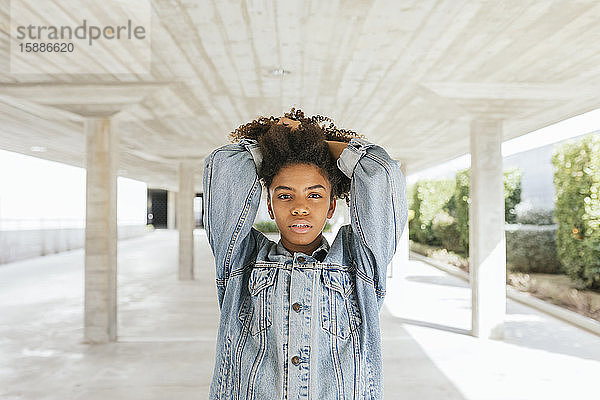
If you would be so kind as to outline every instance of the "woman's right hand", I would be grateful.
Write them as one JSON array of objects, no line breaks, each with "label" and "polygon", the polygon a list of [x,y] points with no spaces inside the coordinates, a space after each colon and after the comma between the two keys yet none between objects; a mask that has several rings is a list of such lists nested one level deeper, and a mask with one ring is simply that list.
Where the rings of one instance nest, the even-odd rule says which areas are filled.
[{"label": "woman's right hand", "polygon": [[330,152],[335,160],[337,160],[343,151],[347,146],[348,144],[347,142],[331,141],[325,140],[329,147]]}]

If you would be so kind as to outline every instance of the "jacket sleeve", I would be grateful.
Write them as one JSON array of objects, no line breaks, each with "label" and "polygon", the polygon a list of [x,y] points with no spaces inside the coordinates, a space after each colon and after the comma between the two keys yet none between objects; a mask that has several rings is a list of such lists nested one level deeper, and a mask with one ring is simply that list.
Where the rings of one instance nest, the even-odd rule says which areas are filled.
[{"label": "jacket sleeve", "polygon": [[262,159],[257,142],[253,139],[242,139],[237,143],[225,145],[213,151],[204,161],[203,184],[203,222],[207,237],[215,259],[217,293],[220,308],[225,294],[226,285],[233,268],[242,269],[257,252],[257,238],[262,234],[252,227],[259,207],[262,189],[257,173]]},{"label": "jacket sleeve", "polygon": [[405,178],[400,169],[400,162],[392,159],[382,147],[361,138],[352,138],[337,160],[338,168],[351,179],[350,201],[351,239],[352,248],[351,252],[357,264],[357,274],[363,274],[363,278],[373,282],[380,310],[383,303],[386,290],[386,277],[387,267],[394,255],[407,221],[408,213]]}]

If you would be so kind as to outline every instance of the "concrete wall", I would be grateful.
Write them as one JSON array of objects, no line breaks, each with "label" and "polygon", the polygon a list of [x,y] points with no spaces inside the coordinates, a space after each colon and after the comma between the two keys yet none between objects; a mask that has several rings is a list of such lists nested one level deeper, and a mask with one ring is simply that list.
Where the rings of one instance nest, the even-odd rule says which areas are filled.
[{"label": "concrete wall", "polygon": [[554,200],[555,190],[553,182],[553,176],[554,172],[551,160],[555,144],[550,144],[545,146],[515,154],[504,158],[503,163],[503,169],[506,170],[514,168],[520,168],[522,175],[522,183],[521,202],[530,202],[532,205],[546,209],[554,209]]},{"label": "concrete wall", "polygon": [[[3,264],[29,258],[41,256],[76,249],[83,248],[84,244],[84,228],[58,228],[54,229],[38,229],[4,230],[0,231],[0,264]],[[118,225],[118,239],[125,239],[144,235],[149,229],[144,225]]]}]

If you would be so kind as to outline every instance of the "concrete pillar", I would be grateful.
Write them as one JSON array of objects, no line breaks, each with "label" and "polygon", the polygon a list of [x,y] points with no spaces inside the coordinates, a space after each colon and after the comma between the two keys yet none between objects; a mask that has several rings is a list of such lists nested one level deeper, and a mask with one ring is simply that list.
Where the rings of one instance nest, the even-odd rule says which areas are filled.
[{"label": "concrete pillar", "polygon": [[504,339],[504,322],[506,310],[506,251],[504,225],[505,225],[503,172],[501,148],[502,138],[502,120],[475,119],[471,124],[470,140],[471,154],[469,223],[469,257],[472,298],[472,336],[490,339]]},{"label": "concrete pillar", "polygon": [[167,195],[167,229],[176,229],[176,192],[168,190]]},{"label": "concrete pillar", "polygon": [[[400,276],[399,270],[407,265],[409,261],[409,236],[408,219],[403,230],[402,234],[392,261],[388,267],[387,277],[392,278],[395,276]],[[406,180],[406,166],[404,162],[400,162],[400,169]]]},{"label": "concrete pillar", "polygon": [[84,331],[85,341],[89,343],[104,343],[116,340],[117,330],[117,191],[118,138],[113,121],[109,117],[103,118],[88,118],[83,122],[86,139],[86,215],[85,238],[85,285],[84,308]]},{"label": "concrete pillar", "polygon": [[190,280],[194,279],[193,272],[193,252],[194,248],[193,231],[195,224],[193,209],[193,200],[195,196],[194,185],[194,163],[189,161],[182,161],[179,166],[179,189],[177,197],[177,225],[179,232],[179,280]]}]

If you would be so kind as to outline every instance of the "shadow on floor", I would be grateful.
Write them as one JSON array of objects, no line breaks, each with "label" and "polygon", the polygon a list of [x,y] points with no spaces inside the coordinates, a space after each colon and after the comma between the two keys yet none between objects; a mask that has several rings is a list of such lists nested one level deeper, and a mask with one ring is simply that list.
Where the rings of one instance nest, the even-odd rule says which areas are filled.
[{"label": "shadow on floor", "polygon": [[406,330],[404,326],[405,321],[395,317],[384,307],[381,313],[382,348],[384,355],[384,379],[385,399],[435,400],[439,399],[450,400],[463,400],[467,399],[446,375],[429,357],[421,346]]},{"label": "shadow on floor", "polygon": [[415,320],[404,318],[397,318],[401,323],[407,324],[435,329],[441,330],[454,333],[466,335],[471,336],[471,331],[469,330],[459,328],[450,326],[433,323],[431,322]]}]

